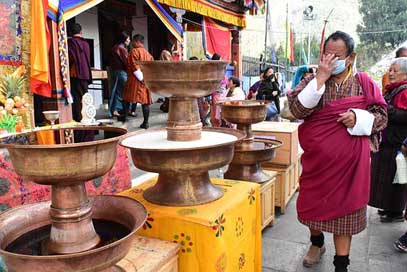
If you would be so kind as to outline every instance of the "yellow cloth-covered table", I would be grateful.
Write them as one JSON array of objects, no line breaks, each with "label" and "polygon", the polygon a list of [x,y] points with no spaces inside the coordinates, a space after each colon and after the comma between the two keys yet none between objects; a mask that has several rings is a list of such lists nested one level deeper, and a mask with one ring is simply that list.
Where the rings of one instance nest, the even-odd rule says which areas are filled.
[{"label": "yellow cloth-covered table", "polygon": [[171,207],[155,205],[145,200],[143,196],[143,191],[153,185],[157,179],[153,179],[143,184],[126,191],[120,194],[137,200],[144,204],[148,212],[148,218],[146,223],[137,234],[141,235],[179,243],[181,247],[179,254],[179,272],[218,272],[261,271],[261,221],[260,188],[259,184],[229,180],[212,179],[213,183],[221,187],[226,192],[221,199],[205,205],[182,207]]}]

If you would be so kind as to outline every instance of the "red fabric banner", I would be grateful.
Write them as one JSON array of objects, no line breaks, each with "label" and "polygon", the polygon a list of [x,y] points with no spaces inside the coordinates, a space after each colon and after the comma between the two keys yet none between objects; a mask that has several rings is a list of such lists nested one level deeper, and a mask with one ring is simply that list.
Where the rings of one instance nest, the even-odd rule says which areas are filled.
[{"label": "red fabric banner", "polygon": [[205,16],[203,19],[202,27],[203,41],[203,45],[206,56],[210,59],[212,55],[216,53],[220,55],[222,60],[231,61],[231,33],[228,27],[222,25],[211,19]]}]

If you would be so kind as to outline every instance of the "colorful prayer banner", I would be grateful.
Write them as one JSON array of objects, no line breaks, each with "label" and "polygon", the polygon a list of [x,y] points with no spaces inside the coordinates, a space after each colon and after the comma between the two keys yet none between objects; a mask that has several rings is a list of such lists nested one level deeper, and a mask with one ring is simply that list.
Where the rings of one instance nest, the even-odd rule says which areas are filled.
[{"label": "colorful prayer banner", "polygon": [[259,11],[263,14],[264,14],[265,8],[265,0],[245,0],[245,6],[248,8],[253,11],[253,10],[257,12],[258,11]]},{"label": "colorful prayer banner", "polygon": [[0,64],[5,65],[20,66],[22,63],[22,40],[21,17],[21,0],[0,0]]},{"label": "colorful prayer banner", "polygon": [[189,11],[211,18],[218,20],[222,22],[241,27],[246,27],[246,21],[244,12],[240,13],[235,11],[229,10],[222,6],[221,6],[216,2],[212,0],[157,0],[161,3],[169,6]]},{"label": "colorful prayer banner", "polygon": [[178,41],[182,43],[183,41],[183,30],[181,26],[176,22],[161,5],[160,3],[159,3],[155,0],[145,0],[146,2],[167,28],[174,36]]},{"label": "colorful prayer banner", "polygon": [[207,17],[204,17],[202,23],[202,38],[205,55],[206,55],[208,59],[211,59],[213,54],[217,53],[221,56],[222,60],[231,61],[231,33],[228,27],[221,24]]}]

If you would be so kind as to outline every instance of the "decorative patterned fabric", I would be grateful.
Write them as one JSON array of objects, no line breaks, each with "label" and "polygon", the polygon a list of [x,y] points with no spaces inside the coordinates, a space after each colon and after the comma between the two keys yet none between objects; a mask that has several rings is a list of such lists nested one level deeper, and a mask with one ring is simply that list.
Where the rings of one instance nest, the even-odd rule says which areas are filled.
[{"label": "decorative patterned fabric", "polygon": [[0,46],[0,64],[5,65],[20,66],[22,63],[22,39],[21,16],[21,0],[2,0],[0,3]]},{"label": "decorative patterned fabric", "polygon": [[303,220],[299,219],[300,222],[305,225],[314,230],[318,230],[323,232],[327,232],[339,235],[354,235],[359,233],[365,229],[367,225],[367,217],[366,213],[367,209],[364,207],[352,213],[342,217],[334,219],[335,220],[319,221]]},{"label": "decorative patterned fabric", "polygon": [[[48,200],[50,199],[50,186],[44,186],[28,181],[24,181],[14,170],[7,150],[3,148],[0,151],[0,212],[16,206],[31,203]],[[105,175],[92,181],[86,183],[86,186],[88,195],[93,195],[116,194],[131,187],[129,163],[127,155],[127,149],[119,146],[115,164],[111,170]]]},{"label": "decorative patterned fabric", "polygon": [[163,240],[172,241],[181,245],[179,256],[179,272],[191,271],[202,272],[206,271],[223,272],[250,271],[261,271],[261,211],[259,185],[255,183],[216,179],[212,179],[213,183],[219,186],[226,192],[221,199],[205,205],[182,207],[170,207],[151,204],[144,199],[143,192],[155,183],[155,178],[143,184],[120,194],[140,201],[145,206],[148,212],[148,218],[145,224],[138,234]]}]

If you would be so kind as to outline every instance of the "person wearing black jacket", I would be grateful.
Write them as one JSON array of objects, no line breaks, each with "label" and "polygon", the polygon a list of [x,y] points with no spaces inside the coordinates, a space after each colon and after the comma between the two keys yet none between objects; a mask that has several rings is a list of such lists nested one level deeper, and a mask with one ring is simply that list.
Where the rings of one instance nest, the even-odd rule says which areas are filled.
[{"label": "person wearing black jacket", "polygon": [[405,209],[407,201],[407,185],[397,184],[393,183],[396,171],[396,159],[397,153],[401,148],[404,140],[407,136],[407,57],[402,57],[394,60],[389,70],[389,74],[390,84],[385,86],[387,90],[384,97],[388,105],[388,122],[387,127],[382,133],[382,141],[378,152],[371,155],[371,177],[370,198],[369,205],[378,208],[381,222],[400,222],[404,221],[403,210]]},{"label": "person wearing black jacket", "polygon": [[261,82],[257,92],[256,99],[261,100],[266,100],[273,101],[276,107],[278,115],[280,112],[280,103],[279,96],[281,92],[279,85],[273,71],[272,67],[268,67],[264,72],[263,80]]}]

